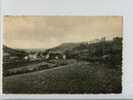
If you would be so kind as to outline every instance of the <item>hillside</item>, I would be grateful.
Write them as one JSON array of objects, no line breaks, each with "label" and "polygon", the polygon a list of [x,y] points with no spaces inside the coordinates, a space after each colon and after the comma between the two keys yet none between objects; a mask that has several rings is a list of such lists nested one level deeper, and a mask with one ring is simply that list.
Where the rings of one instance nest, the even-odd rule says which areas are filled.
[{"label": "hillside", "polygon": [[76,62],[76,61],[71,64],[51,69],[45,70],[40,71],[26,74],[17,75],[6,77],[4,78],[3,83],[4,90],[2,91],[5,93],[49,93],[120,93],[121,91],[121,71],[118,69],[114,69],[108,68],[108,65],[89,64],[90,63],[84,62]]},{"label": "hillside", "polygon": [[6,55],[4,54],[15,55],[25,53],[24,51],[11,48],[4,45],[3,46],[3,54]]},{"label": "hillside", "polygon": [[53,48],[48,49],[48,51],[52,51],[64,53],[69,50],[73,50],[75,48],[80,46],[80,43],[62,43],[62,44]]},{"label": "hillside", "polygon": [[17,61],[18,62],[22,63],[23,61],[24,56],[25,56],[28,54],[24,51],[11,48],[8,47],[4,45],[3,48],[3,70],[4,72],[6,68],[7,69],[12,68],[12,67],[17,65]]},{"label": "hillside", "polygon": [[59,52],[63,54],[65,54],[68,59],[75,59],[80,60],[91,61],[95,62],[97,61],[105,63],[110,63],[114,65],[119,64],[121,65],[122,55],[122,38],[119,38],[117,37],[112,40],[108,41],[100,41],[96,43],[94,43],[88,44],[87,42],[75,43],[65,43],[58,46],[54,48],[48,49],[46,54],[52,51],[53,52]]}]

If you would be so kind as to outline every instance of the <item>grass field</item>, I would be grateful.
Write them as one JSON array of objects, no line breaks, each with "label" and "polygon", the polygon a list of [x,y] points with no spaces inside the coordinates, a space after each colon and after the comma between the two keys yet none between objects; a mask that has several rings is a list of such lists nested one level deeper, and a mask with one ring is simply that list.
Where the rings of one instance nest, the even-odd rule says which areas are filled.
[{"label": "grass field", "polygon": [[117,68],[113,68],[108,65],[104,64],[98,64],[82,61],[78,62],[76,61],[72,63],[71,64],[57,67],[45,70],[35,72],[16,75],[5,77],[3,79],[3,93],[35,93],[39,94],[40,93],[121,93],[121,87],[122,89],[121,82],[121,66]]}]

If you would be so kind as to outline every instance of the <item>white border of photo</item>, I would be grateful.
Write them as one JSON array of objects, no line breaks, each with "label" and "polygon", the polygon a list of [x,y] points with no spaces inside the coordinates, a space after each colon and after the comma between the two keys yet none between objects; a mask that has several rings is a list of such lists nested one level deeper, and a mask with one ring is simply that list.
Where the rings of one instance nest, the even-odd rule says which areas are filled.
[{"label": "white border of photo", "polygon": [[1,21],[0,19],[1,25],[1,36],[0,41],[1,46],[0,46],[2,49],[3,38],[3,18],[2,16],[7,16],[5,15],[12,16],[123,16],[123,67],[122,83],[123,87],[122,92],[121,94],[74,94],[16,94],[18,95],[12,94],[2,94],[2,50],[1,48],[0,51],[1,70],[1,84],[0,82],[1,89],[0,87],[1,93],[1,98],[11,99],[27,98],[32,99],[38,99],[36,98],[43,99],[41,98],[50,99],[126,99],[133,98],[133,77],[132,79],[133,73],[133,60],[132,62],[133,56],[133,44],[132,46],[133,38],[132,40],[133,34],[133,12],[132,14],[133,5],[132,7],[133,1],[131,0],[1,0],[2,2],[1,9]]}]

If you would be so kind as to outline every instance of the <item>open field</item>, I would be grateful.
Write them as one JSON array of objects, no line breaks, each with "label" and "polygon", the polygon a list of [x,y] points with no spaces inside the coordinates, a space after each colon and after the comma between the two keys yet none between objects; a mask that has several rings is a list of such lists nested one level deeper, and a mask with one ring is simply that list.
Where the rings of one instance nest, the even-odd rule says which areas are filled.
[{"label": "open field", "polygon": [[104,64],[100,65],[98,64],[94,64],[87,62],[76,62],[76,61],[72,63],[71,64],[58,67],[40,71],[24,74],[19,75],[15,75],[6,77],[4,77],[3,82],[3,92],[6,93],[120,93],[121,91],[121,70],[121,66],[117,68],[113,68],[108,65]]}]

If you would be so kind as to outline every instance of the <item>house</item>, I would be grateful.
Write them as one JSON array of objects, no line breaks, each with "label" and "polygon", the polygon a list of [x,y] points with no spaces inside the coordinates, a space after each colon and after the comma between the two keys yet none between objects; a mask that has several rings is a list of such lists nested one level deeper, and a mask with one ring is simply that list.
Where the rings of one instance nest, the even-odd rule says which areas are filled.
[{"label": "house", "polygon": [[50,60],[51,59],[58,59],[56,60],[60,59],[64,59],[65,60],[66,59],[66,55],[60,52],[56,52],[52,51],[48,53],[45,57],[45,58]]},{"label": "house", "polygon": [[26,56],[25,55],[24,59],[27,60],[33,61],[38,59],[37,56],[37,54],[30,54]]}]

